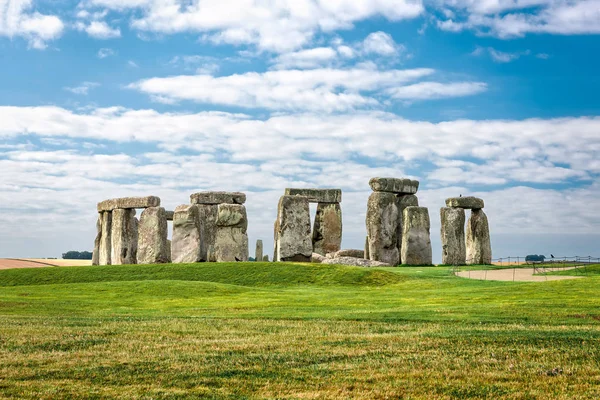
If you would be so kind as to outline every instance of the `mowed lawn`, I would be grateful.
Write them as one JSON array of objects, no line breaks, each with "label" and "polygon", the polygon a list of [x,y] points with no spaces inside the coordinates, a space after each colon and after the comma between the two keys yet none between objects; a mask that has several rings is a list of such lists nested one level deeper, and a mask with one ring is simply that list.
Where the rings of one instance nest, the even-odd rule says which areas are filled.
[{"label": "mowed lawn", "polygon": [[374,269],[286,263],[235,263],[217,264],[40,268],[0,271],[0,398],[70,399],[107,398],[181,399],[212,398],[284,398],[441,399],[460,398],[567,399],[600,399],[600,269],[594,267],[585,279],[535,283],[479,281],[455,278],[447,267],[390,268]]}]

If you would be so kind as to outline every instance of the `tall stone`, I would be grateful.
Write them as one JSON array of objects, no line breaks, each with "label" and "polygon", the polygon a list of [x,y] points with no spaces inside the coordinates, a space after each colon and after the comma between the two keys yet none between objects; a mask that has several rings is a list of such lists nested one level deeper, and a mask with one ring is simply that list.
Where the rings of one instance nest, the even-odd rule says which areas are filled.
[{"label": "tall stone", "polygon": [[342,239],[342,215],[341,208],[339,203],[318,203],[314,223],[312,240],[313,246],[313,252],[318,254],[325,255],[328,253],[334,253],[340,250]]},{"label": "tall stone", "polygon": [[102,217],[102,232],[99,247],[99,265],[111,265],[112,245],[112,211],[106,211],[101,213]]},{"label": "tall stone", "polygon": [[138,222],[135,209],[114,209],[112,212],[112,237],[111,260],[112,265],[135,264],[137,260],[138,228]]},{"label": "tall stone", "polygon": [[370,237],[366,236],[365,241],[364,252],[364,256],[363,258],[368,260],[370,259],[369,242],[369,238]]},{"label": "tall stone", "polygon": [[449,265],[464,265],[466,261],[465,232],[464,226],[465,224],[465,211],[461,208],[456,208],[444,207],[440,209],[441,225],[442,259],[442,264]]},{"label": "tall stone", "polygon": [[171,240],[167,240],[167,248],[168,262],[171,263],[172,261],[172,242]]},{"label": "tall stone", "polygon": [[420,207],[410,206],[404,209],[403,218],[403,226],[402,253],[401,257],[404,265],[432,265],[432,250],[430,238],[430,221],[427,207]]},{"label": "tall stone", "polygon": [[[403,214],[405,209],[410,206],[419,206],[418,199],[416,195],[397,195],[397,203],[399,219],[398,229],[397,233],[398,243],[398,249],[401,257],[402,251],[402,246],[403,224]],[[402,263],[402,259],[400,259],[400,263]]]},{"label": "tall stone", "polygon": [[138,233],[138,245],[137,260],[138,264],[148,264],[165,263],[169,262],[170,256],[168,252],[168,243],[167,218],[165,209],[162,207],[152,207],[144,209],[140,217]]},{"label": "tall stone", "polygon": [[369,198],[367,206],[366,225],[369,241],[369,254],[370,260],[383,262],[391,265],[395,265],[399,264],[400,258],[398,247],[398,234],[397,230],[400,221],[397,204],[397,199],[395,193],[385,192],[373,192]]},{"label": "tall stone", "polygon": [[471,215],[467,223],[466,242],[466,252],[467,264],[482,265],[491,264],[492,258],[491,244],[488,220],[486,214],[481,210],[472,210]]},{"label": "tall stone", "polygon": [[309,201],[307,197],[301,196],[293,196],[285,195],[280,198],[278,209],[278,222],[276,223],[277,235],[277,261],[289,261],[310,262],[313,250],[311,235],[311,227]]},{"label": "tall stone", "polygon": [[193,263],[201,261],[201,234],[199,218],[198,207],[194,205],[180,205],[174,210],[173,225],[173,230],[171,248],[171,257],[173,263]]},{"label": "tall stone", "polygon": [[208,253],[209,247],[213,246],[214,249],[217,228],[216,225],[218,210],[218,204],[197,204],[196,207],[198,211],[198,217],[201,236],[200,261],[210,261]]},{"label": "tall stone", "polygon": [[92,265],[99,265],[99,259],[100,245],[102,234],[102,213],[99,213],[98,216],[97,222],[96,224],[97,234],[94,241],[94,247],[92,259]]},{"label": "tall stone", "polygon": [[259,262],[262,261],[263,257],[263,241],[261,240],[257,240],[256,243],[255,257],[255,261]]},{"label": "tall stone", "polygon": [[248,245],[247,226],[248,224],[245,206],[240,204],[219,204],[218,208],[216,224],[216,232],[214,248],[215,256],[217,262],[248,261]]}]

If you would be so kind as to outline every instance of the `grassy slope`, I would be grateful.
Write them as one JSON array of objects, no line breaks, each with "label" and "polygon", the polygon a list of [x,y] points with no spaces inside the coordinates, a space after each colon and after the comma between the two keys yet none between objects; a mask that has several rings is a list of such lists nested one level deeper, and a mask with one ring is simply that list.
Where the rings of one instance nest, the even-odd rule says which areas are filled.
[{"label": "grassy slope", "polygon": [[313,265],[257,263],[187,265],[79,267],[0,271],[0,397],[63,398],[123,397],[196,398],[201,395],[223,398],[255,397],[458,398],[486,398],[502,396],[510,398],[597,398],[600,394],[600,278],[538,283],[489,282],[451,277],[448,268],[399,268],[367,269]]}]

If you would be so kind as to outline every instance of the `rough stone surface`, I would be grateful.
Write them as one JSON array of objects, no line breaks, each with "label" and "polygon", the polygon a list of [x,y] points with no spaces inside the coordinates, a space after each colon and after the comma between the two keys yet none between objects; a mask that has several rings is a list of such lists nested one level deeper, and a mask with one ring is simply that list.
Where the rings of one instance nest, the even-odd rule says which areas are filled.
[{"label": "rough stone surface", "polygon": [[150,264],[165,263],[169,262],[170,256],[168,245],[168,232],[166,214],[164,207],[151,207],[146,209],[141,213],[138,232],[138,241],[137,264]]},{"label": "rough stone surface", "polygon": [[467,264],[484,265],[491,264],[492,258],[491,244],[488,220],[486,214],[481,210],[473,210],[467,223],[466,242],[466,252]]},{"label": "rough stone surface", "polygon": [[196,207],[198,211],[199,225],[201,234],[201,238],[200,261],[209,261],[208,250],[210,246],[214,246],[216,235],[217,226],[216,223],[218,215],[218,205],[210,204],[198,204]]},{"label": "rough stone surface", "polygon": [[484,203],[483,199],[475,197],[467,196],[469,197],[462,197],[448,198],[446,201],[446,206],[448,207],[468,209],[480,209],[484,208]]},{"label": "rough stone surface", "polygon": [[313,252],[324,255],[330,252],[336,252],[340,250],[342,239],[342,213],[339,203],[318,203],[314,223],[312,234]]},{"label": "rough stone surface", "polygon": [[269,262],[269,255],[264,255],[262,261],[265,262]]},{"label": "rough stone surface", "polygon": [[413,194],[417,193],[419,185],[419,181],[409,179],[393,178],[376,178],[370,178],[369,184],[372,190],[376,192],[389,192],[397,194]]},{"label": "rough stone surface", "polygon": [[112,241],[111,234],[112,236],[112,212],[106,211],[101,213],[102,217],[102,233],[100,242],[99,247],[99,265],[111,265]]},{"label": "rough stone surface", "polygon": [[172,261],[172,242],[171,240],[167,240],[167,248],[168,262],[171,263]]},{"label": "rough stone surface", "polygon": [[210,262],[216,262],[216,257],[215,252],[214,245],[210,245],[207,249],[207,261]]},{"label": "rough stone surface", "polygon": [[248,255],[247,216],[245,206],[240,204],[220,204],[218,207],[216,225],[217,226],[214,247],[216,262],[248,261]]},{"label": "rough stone surface", "polygon": [[248,223],[246,209],[244,205],[236,204],[219,204],[217,210],[216,227],[233,227],[240,228],[246,233]]},{"label": "rough stone surface", "polygon": [[299,196],[303,196],[309,198],[309,202],[316,203],[340,203],[342,200],[342,193],[341,189],[307,189],[289,188],[285,188],[285,195]]},{"label": "rough stone surface", "polygon": [[239,192],[210,191],[195,193],[190,195],[190,199],[192,204],[204,204],[208,205],[231,204],[244,204],[246,201],[246,194]]},{"label": "rough stone surface", "polygon": [[366,225],[369,241],[369,255],[371,260],[383,262],[391,265],[395,265],[399,264],[400,257],[398,247],[397,236],[397,228],[400,220],[397,205],[396,194],[385,192],[375,192],[370,195],[367,206]]},{"label": "rough stone surface", "polygon": [[364,258],[364,250],[354,249],[342,249],[333,254],[333,258],[347,257],[360,258]]},{"label": "rough stone surface", "polygon": [[316,253],[312,253],[311,260],[312,263],[321,263],[327,258],[320,254]]},{"label": "rough stone surface", "polygon": [[131,197],[111,199],[103,201],[97,204],[97,212],[107,211],[111,211],[117,209],[132,209],[141,208],[156,207],[160,206],[160,198],[155,196],[148,196],[144,197]]},{"label": "rough stone surface", "polygon": [[[419,206],[418,199],[416,195],[397,195],[397,203],[399,219],[398,230],[397,229],[398,250],[401,257],[402,251],[402,245],[403,225],[402,220],[403,222],[403,213],[406,207],[413,206]],[[402,259],[400,259],[400,263],[402,263]]]},{"label": "rough stone surface", "polygon": [[200,253],[202,240],[200,226],[198,207],[191,205],[180,205],[174,210],[173,228],[171,250],[172,263],[193,263],[201,261]]},{"label": "rough stone surface", "polygon": [[289,261],[310,262],[311,257],[313,250],[311,235],[311,226],[309,204],[308,198],[301,196],[289,196],[285,195],[280,198],[278,207],[277,242],[277,261]]},{"label": "rough stone surface", "polygon": [[362,258],[366,259],[370,259],[369,242],[369,237],[367,236],[366,235],[365,242],[364,257]]},{"label": "rough stone surface", "polygon": [[461,208],[455,208],[445,207],[440,209],[441,227],[442,261],[442,264],[449,265],[464,265],[466,261],[465,232],[465,211]]},{"label": "rough stone surface", "polygon": [[255,258],[255,261],[262,261],[263,257],[263,241],[259,239],[259,240],[256,241]]},{"label": "rough stone surface", "polygon": [[273,262],[279,261],[278,252],[278,245],[279,225],[279,219],[277,218],[274,223],[274,247],[273,258]]},{"label": "rough stone surface", "polygon": [[432,250],[430,238],[430,222],[428,209],[423,207],[410,206],[404,209],[403,220],[402,261],[404,265],[432,265]]},{"label": "rough stone surface", "polygon": [[92,259],[92,265],[99,265],[99,259],[100,245],[102,234],[102,213],[99,213],[98,216],[97,222],[96,224],[97,234],[94,241],[94,247]]},{"label": "rough stone surface", "polygon": [[370,267],[375,267],[390,266],[392,265],[382,262],[376,261],[359,258],[351,257],[337,257],[339,258],[326,259],[322,261],[322,264],[326,264],[345,265],[349,266]]},{"label": "rough stone surface", "polygon": [[168,222],[169,221],[173,221],[174,213],[174,211],[165,211],[165,216]]},{"label": "rough stone surface", "polygon": [[137,260],[138,228],[138,221],[135,217],[136,213],[135,209],[116,209],[112,211],[112,229],[111,236],[112,240],[111,249],[111,265],[135,264]]}]

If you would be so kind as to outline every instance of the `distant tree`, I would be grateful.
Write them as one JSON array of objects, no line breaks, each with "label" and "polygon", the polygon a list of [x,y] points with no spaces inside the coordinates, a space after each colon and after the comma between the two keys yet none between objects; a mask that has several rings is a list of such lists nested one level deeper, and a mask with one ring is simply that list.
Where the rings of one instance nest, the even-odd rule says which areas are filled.
[{"label": "distant tree", "polygon": [[65,259],[86,260],[91,260],[93,256],[92,252],[86,251],[69,251],[67,252],[62,254],[62,258]]},{"label": "distant tree", "polygon": [[528,262],[544,262],[545,260],[545,256],[543,255],[527,255],[525,261]]}]

